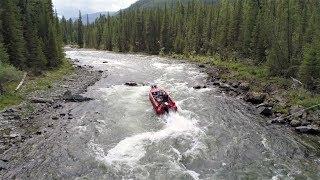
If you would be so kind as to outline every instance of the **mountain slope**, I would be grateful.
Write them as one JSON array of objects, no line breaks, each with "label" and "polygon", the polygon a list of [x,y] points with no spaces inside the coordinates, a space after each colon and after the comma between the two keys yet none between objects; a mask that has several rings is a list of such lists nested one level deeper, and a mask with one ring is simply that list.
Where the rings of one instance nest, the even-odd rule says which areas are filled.
[{"label": "mountain slope", "polygon": [[[96,12],[98,13],[86,14],[82,16],[82,20],[84,24],[87,24],[87,19],[88,17],[88,22],[91,23],[95,22],[96,19],[100,17],[100,15],[106,15],[107,17],[108,13],[111,15],[109,16],[111,16],[115,14],[116,14],[116,12]],[[77,18],[73,18],[74,21],[79,19],[78,18],[77,16]]]},{"label": "mountain slope", "polygon": [[[180,1],[181,3],[186,4],[195,0],[138,0],[138,1],[130,6],[129,9],[144,8],[161,7],[166,6],[164,5],[170,6],[176,4]],[[219,0],[198,0],[201,2],[208,3],[208,4],[215,3]]]}]

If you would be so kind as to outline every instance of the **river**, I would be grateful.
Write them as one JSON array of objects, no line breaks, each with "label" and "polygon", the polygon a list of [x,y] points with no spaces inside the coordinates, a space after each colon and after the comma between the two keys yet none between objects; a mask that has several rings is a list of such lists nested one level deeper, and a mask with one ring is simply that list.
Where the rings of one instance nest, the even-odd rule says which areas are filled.
[{"label": "river", "polygon": [[[192,86],[206,84],[206,76],[196,65],[162,58],[155,56],[121,54],[99,51],[67,51],[67,56],[73,59],[78,59],[81,65],[90,65],[99,70],[107,70],[108,74],[87,91],[86,95],[94,98],[97,100],[80,105],[76,110],[81,115],[74,128],[72,140],[70,145],[77,148],[77,155],[93,164],[94,169],[84,169],[86,176],[95,178],[174,179],[223,179],[260,178],[265,179],[277,178],[320,178],[320,158],[315,149],[300,137],[289,130],[279,127],[265,125],[267,120],[255,114],[251,107],[240,100],[228,97],[219,92],[214,88],[195,90]],[[171,113],[163,117],[159,117],[155,115],[148,99],[149,84],[155,84],[168,90],[179,106],[179,113]],[[146,84],[145,86],[129,87],[122,85],[128,81],[133,81]]]},{"label": "river", "polygon": [[[210,87],[196,91],[193,86],[206,84],[207,76],[196,64],[162,58],[156,56],[121,54],[103,51],[70,49],[66,51],[67,57],[79,60],[78,64],[91,66],[96,70],[101,70],[105,72],[102,79],[88,89],[84,95],[95,100],[77,104],[70,113],[74,114],[74,120],[62,127],[65,133],[57,133],[48,137],[46,143],[51,142],[50,146],[30,142],[26,152],[21,152],[20,156],[26,159],[25,164],[19,165],[11,174],[19,173],[19,177],[38,179],[155,179],[278,179],[320,179],[320,169],[319,138],[299,135],[284,126],[267,125],[267,120],[256,113],[255,108],[239,99],[226,96],[214,87]],[[151,84],[156,84],[168,91],[177,102],[179,110],[161,117],[156,116],[148,99],[148,92]],[[133,81],[146,85],[134,87],[128,87],[123,84],[129,81]]]}]

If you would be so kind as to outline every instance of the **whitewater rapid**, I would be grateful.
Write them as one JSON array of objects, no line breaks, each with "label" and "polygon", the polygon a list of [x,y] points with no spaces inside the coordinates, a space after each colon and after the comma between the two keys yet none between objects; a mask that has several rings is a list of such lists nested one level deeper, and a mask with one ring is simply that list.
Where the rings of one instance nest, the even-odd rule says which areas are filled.
[{"label": "whitewater rapid", "polygon": [[[239,178],[268,179],[294,178],[298,177],[311,178],[316,178],[320,176],[319,159],[311,144],[295,134],[286,129],[265,125],[267,120],[256,114],[255,109],[240,100],[226,96],[213,86],[199,90],[192,88],[197,85],[205,85],[207,81],[207,76],[197,65],[153,56],[126,54],[87,50],[69,50],[66,55],[73,59],[78,59],[80,65],[90,65],[95,69],[104,71],[103,79],[89,89],[85,96],[92,97],[94,101],[83,104],[73,111],[73,114],[80,114],[72,129],[73,136],[70,140],[70,147],[77,147],[73,156],[78,157],[83,164],[75,163],[81,170],[79,177],[84,177],[98,179],[235,179]],[[179,108],[178,112],[159,117],[154,112],[148,97],[150,86],[155,84],[167,90],[177,103]],[[133,81],[142,85],[135,87],[130,87],[123,85],[129,81]],[[309,153],[309,157],[304,156]]]}]

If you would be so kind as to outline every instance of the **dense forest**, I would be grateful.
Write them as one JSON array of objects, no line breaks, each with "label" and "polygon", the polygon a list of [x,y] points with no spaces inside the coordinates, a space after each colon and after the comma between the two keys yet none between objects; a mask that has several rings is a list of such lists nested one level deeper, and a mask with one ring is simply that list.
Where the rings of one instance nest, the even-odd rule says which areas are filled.
[{"label": "dense forest", "polygon": [[42,71],[58,67],[62,62],[63,56],[64,56],[62,47],[63,43],[57,15],[53,10],[52,0],[1,0],[0,3],[0,94],[4,92],[3,84],[11,80],[16,75],[18,70],[29,72],[34,75],[38,75],[42,73]]},{"label": "dense forest", "polygon": [[[83,27],[81,17],[77,22],[67,21],[63,18],[61,24],[65,44],[80,42],[81,47],[101,49],[123,52],[144,52],[152,54],[163,53],[167,54],[202,55],[210,55],[219,54],[223,60],[240,59],[248,61],[258,66],[267,66],[270,76],[293,77],[298,78],[311,90],[320,92],[320,30],[320,2],[316,0],[259,0],[255,1],[249,0],[222,0],[214,3],[206,3],[195,1],[184,3],[178,3],[174,6],[167,6],[151,8],[138,8],[120,11],[117,16],[102,16],[93,23]],[[82,37],[81,41],[76,37]]]}]

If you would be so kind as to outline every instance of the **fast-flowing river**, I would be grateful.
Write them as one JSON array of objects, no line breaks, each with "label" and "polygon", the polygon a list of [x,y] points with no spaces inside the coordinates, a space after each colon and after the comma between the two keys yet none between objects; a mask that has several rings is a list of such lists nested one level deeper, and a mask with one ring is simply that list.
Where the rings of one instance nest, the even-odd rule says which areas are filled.
[{"label": "fast-flowing river", "polygon": [[[121,54],[99,51],[76,50],[67,52],[68,57],[79,60],[81,65],[90,65],[99,70],[107,70],[108,74],[86,92],[86,96],[92,97],[96,100],[80,105],[74,112],[79,115],[78,121],[73,129],[73,136],[70,140],[70,147],[74,147],[74,156],[80,157],[82,163],[79,167],[79,177],[99,178],[136,179],[253,179],[257,178],[266,179],[273,178],[277,179],[288,178],[320,178],[320,159],[315,148],[290,131],[273,126],[266,126],[266,119],[254,114],[251,107],[239,100],[225,96],[213,88],[195,90],[192,86],[206,83],[206,75],[195,65],[152,56]],[[179,112],[162,117],[156,116],[148,99],[149,84],[155,84],[168,90],[179,106]],[[131,87],[122,85],[129,81],[147,84],[145,86]]]},{"label": "fast-flowing river", "polygon": [[[166,59],[155,56],[120,54],[102,51],[84,50],[66,50],[67,57],[79,60],[79,64],[93,66],[94,70],[105,70],[103,78],[90,88],[84,95],[95,99],[88,102],[80,103],[71,112],[75,117],[70,124],[66,124],[67,133],[61,137],[57,136],[50,142],[58,144],[49,149],[39,148],[33,154],[34,148],[30,149],[33,159],[17,170],[22,173],[24,168],[30,170],[26,177],[41,179],[168,179],[294,179],[320,179],[320,154],[314,142],[320,143],[316,137],[314,141],[296,134],[287,128],[275,125],[267,126],[267,120],[256,114],[252,107],[241,100],[225,96],[213,87],[199,90],[195,90],[193,86],[206,84],[206,76],[197,65],[174,60]],[[176,100],[180,111],[161,117],[156,116],[148,99],[148,93],[151,84],[156,84],[170,92],[171,96]],[[135,81],[146,86],[129,87],[122,85],[129,81]],[[40,162],[41,166],[34,166]]]}]

